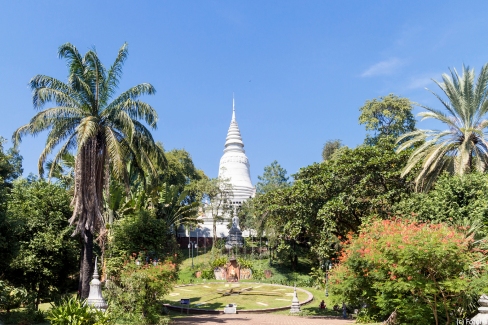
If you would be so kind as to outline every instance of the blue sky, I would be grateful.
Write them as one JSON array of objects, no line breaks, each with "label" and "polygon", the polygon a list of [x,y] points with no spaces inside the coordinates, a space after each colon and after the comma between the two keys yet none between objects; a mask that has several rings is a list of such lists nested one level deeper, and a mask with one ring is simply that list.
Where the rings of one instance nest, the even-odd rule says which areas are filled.
[{"label": "blue sky", "polygon": [[[321,160],[321,148],[328,139],[341,139],[347,146],[356,146],[364,140],[364,127],[358,125],[359,109],[366,100],[393,93],[423,104],[440,108],[439,103],[424,87],[438,91],[430,78],[438,80],[449,67],[461,69],[463,63],[479,70],[488,60],[487,1],[265,1],[5,1],[0,12],[0,135],[10,139],[14,130],[27,122],[34,114],[28,82],[35,74],[46,74],[66,81],[67,71],[65,62],[57,58],[57,47],[66,42],[73,43],[82,53],[94,46],[107,67],[111,63],[123,42],[129,43],[129,57],[125,65],[120,90],[142,82],[151,82],[158,94],[144,98],[157,110],[160,119],[153,137],[164,143],[166,149],[183,148],[190,152],[196,165],[211,177],[216,177],[227,130],[230,124],[233,92],[235,96],[237,118],[251,165],[252,178],[255,183],[265,166],[276,160],[291,174],[305,166]],[[25,174],[37,171],[37,161],[46,137],[41,135],[36,138],[25,137],[20,149],[23,156]],[[422,122],[417,127],[430,128],[430,123]]]}]

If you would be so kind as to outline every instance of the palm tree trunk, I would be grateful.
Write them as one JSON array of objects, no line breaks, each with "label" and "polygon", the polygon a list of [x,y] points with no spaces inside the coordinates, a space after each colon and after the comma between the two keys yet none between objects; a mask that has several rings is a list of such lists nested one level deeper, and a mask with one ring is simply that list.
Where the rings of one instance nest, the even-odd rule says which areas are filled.
[{"label": "palm tree trunk", "polygon": [[89,286],[91,280],[91,276],[93,271],[92,262],[93,264],[93,234],[88,229],[85,233],[86,237],[86,241],[83,242],[83,258],[81,268],[80,280],[81,284],[81,290],[80,294],[82,300],[88,298],[89,292],[90,287]]},{"label": "palm tree trunk", "polygon": [[80,286],[79,291],[81,299],[86,299],[89,294],[89,285],[93,270],[93,237],[95,232],[99,230],[102,222],[101,209],[102,211],[103,192],[104,184],[106,183],[104,170],[106,157],[103,142],[96,137],[92,137],[78,153],[76,158],[75,181],[75,189],[72,203],[74,207],[73,215],[69,222],[73,224],[77,218],[77,225],[75,233],[80,233],[83,247],[81,256],[80,275]]},{"label": "palm tree trunk", "polygon": [[85,247],[83,239],[80,239],[80,247],[81,245],[79,260],[79,266],[80,272],[79,277],[78,294],[78,298],[81,298],[81,294],[83,286],[82,284],[83,274],[83,260]]}]

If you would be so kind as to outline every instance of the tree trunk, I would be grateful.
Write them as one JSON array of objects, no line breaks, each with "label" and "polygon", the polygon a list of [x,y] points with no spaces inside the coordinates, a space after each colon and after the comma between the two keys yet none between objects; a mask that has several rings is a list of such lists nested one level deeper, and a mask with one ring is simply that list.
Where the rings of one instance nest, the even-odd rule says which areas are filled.
[{"label": "tree trunk", "polygon": [[79,260],[79,270],[80,268],[79,281],[77,297],[80,298],[81,298],[82,287],[83,269],[83,262],[84,250],[84,246],[85,246],[82,239],[80,239],[80,247],[81,245]]},{"label": "tree trunk", "polygon": [[83,242],[83,257],[81,265],[80,274],[81,291],[80,292],[81,299],[85,299],[88,298],[89,292],[89,288],[90,290],[89,284],[91,280],[91,276],[93,271],[93,235],[90,230],[86,230],[85,235],[86,233],[86,241]]},{"label": "tree trunk", "polygon": [[214,217],[213,224],[213,243],[212,247],[213,249],[216,245],[217,238],[216,231],[216,220]]},{"label": "tree trunk", "polygon": [[104,184],[106,184],[105,174],[105,167],[107,169],[105,144],[103,140],[103,135],[98,134],[87,141],[77,154],[75,165],[75,185],[72,203],[74,208],[72,217],[69,219],[71,225],[76,224],[76,228],[73,235],[80,234],[82,243],[82,248],[80,270],[79,297],[83,299],[87,298],[89,294],[89,285],[93,270],[93,237],[103,224],[102,209]]}]

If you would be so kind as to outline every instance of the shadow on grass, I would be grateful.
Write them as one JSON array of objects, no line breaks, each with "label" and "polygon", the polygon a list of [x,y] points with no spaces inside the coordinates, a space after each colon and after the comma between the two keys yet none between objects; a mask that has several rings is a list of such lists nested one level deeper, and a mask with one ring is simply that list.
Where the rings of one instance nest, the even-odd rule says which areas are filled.
[{"label": "shadow on grass", "polygon": [[0,313],[0,324],[6,324],[4,325],[15,324],[49,325],[49,322],[45,318],[45,313],[41,311],[37,311],[25,309],[20,310],[16,310],[9,313]]},{"label": "shadow on grass", "polygon": [[[206,317],[205,318],[195,317],[189,317],[173,318],[170,324],[205,324],[209,323],[214,324],[220,324],[229,323],[229,320],[224,318],[224,319],[220,317],[211,315],[206,315]],[[244,317],[235,317],[237,318],[232,318],[232,322],[240,323],[247,322],[252,323],[252,320],[248,318]]]}]

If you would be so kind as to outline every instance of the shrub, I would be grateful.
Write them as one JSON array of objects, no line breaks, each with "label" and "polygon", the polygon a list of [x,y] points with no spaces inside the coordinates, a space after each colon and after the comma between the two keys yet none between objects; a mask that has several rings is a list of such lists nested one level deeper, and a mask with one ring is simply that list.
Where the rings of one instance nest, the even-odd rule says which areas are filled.
[{"label": "shrub", "polygon": [[0,310],[5,310],[10,313],[10,309],[16,308],[18,307],[27,300],[27,291],[22,288],[18,288],[11,285],[5,281],[0,281]]},{"label": "shrub", "polygon": [[106,255],[111,257],[105,259],[107,272],[111,276],[118,276],[119,271],[127,260],[127,256],[131,254],[134,258],[138,258],[142,263],[149,262],[154,259],[164,260],[166,257],[170,256],[176,246],[175,239],[168,230],[168,226],[164,220],[156,219],[154,215],[144,210],[140,210],[136,215],[129,215],[113,223],[111,231],[110,242],[109,248]]},{"label": "shrub", "polygon": [[213,247],[215,247],[217,249],[221,250],[225,249],[225,245],[226,239],[224,238],[217,238],[217,240],[215,242]]},{"label": "shrub", "polygon": [[441,320],[446,323],[455,318],[463,318],[467,316],[469,305],[482,290],[486,275],[483,253],[475,241],[473,234],[464,229],[451,227],[441,224],[428,224],[398,220],[375,220],[364,226],[357,238],[349,237],[339,263],[330,272],[330,291],[333,295],[333,301],[339,303],[345,301],[357,307],[367,306],[364,317],[375,317],[384,318],[396,309],[400,321],[409,324],[438,324]]},{"label": "shrub", "polygon": [[250,260],[242,258],[238,258],[238,264],[239,264],[241,268],[246,268],[253,269],[253,262]]},{"label": "shrub", "polygon": [[58,304],[52,306],[51,310],[47,314],[47,318],[50,322],[51,325],[108,325],[113,323],[108,313],[107,314],[102,311],[99,311],[89,306],[83,301],[81,301],[74,297],[62,299]]},{"label": "shrub", "polygon": [[214,270],[212,269],[204,269],[206,270],[202,270],[202,275],[200,276],[204,279],[209,280],[215,279],[215,277]]},{"label": "shrub", "polygon": [[218,258],[217,258],[210,263],[211,267],[215,269],[216,268],[221,267],[226,265],[228,261],[227,257],[223,256]]},{"label": "shrub", "polygon": [[167,323],[167,320],[161,313],[163,307],[160,301],[170,290],[177,277],[176,270],[176,265],[172,261],[160,262],[155,266],[148,264],[138,266],[132,258],[124,264],[118,277],[112,279],[107,289],[108,297],[111,311],[116,319],[125,322],[133,324],[162,324]]}]

